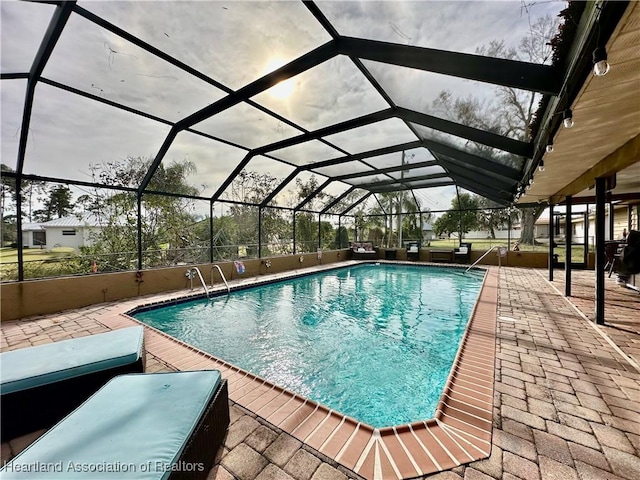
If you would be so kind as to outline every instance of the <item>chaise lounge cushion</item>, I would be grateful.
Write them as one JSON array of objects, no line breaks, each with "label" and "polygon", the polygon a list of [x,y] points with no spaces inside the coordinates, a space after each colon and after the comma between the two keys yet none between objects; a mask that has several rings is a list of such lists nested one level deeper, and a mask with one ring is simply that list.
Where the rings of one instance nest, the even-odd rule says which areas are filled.
[{"label": "chaise lounge cushion", "polygon": [[0,440],[3,442],[40,429],[49,428],[71,412],[114,377],[122,374],[143,372],[145,367],[144,330],[141,325],[105,333],[6,352],[0,355],[1,368],[0,375],[1,398],[0,405]]},{"label": "chaise lounge cushion", "polygon": [[[172,470],[186,474],[189,478],[206,477],[229,422],[226,382],[222,382],[220,371],[209,370],[147,374],[129,374],[115,377],[79,407],[0,470],[3,478],[116,478],[161,479],[169,478]],[[191,454],[184,456],[196,433],[210,435],[216,428],[215,440],[195,441],[202,444],[195,457]],[[38,472],[16,471],[26,465],[59,465],[58,471]],[[219,411],[213,416],[208,414],[214,403],[219,404]]]},{"label": "chaise lounge cushion", "polygon": [[143,355],[143,326],[135,326],[101,334],[61,341],[43,345],[0,353],[0,362],[2,366],[0,381],[3,395],[34,388],[75,377],[134,363]]}]

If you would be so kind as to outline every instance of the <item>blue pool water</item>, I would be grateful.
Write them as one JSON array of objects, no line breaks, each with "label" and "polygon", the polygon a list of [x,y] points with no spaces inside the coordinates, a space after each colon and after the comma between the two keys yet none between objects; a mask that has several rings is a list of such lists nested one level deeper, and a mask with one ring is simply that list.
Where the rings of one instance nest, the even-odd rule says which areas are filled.
[{"label": "blue pool water", "polygon": [[209,300],[203,299],[136,313],[136,318],[200,349],[360,421],[378,428],[432,418],[482,282],[484,272],[470,272],[464,276],[460,269],[384,264],[364,264],[238,291]]}]

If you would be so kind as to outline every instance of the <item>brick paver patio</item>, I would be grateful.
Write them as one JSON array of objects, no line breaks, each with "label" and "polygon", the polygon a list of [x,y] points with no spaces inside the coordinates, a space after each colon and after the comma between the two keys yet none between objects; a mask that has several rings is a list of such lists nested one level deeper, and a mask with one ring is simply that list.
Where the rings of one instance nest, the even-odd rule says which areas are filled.
[{"label": "brick paver patio", "polygon": [[[562,278],[551,284],[546,281],[546,271],[503,267],[500,272],[492,449],[488,459],[461,466],[428,477],[441,480],[524,479],[620,479],[635,480],[640,478],[640,372],[636,368],[640,355],[640,294],[616,285],[614,279],[607,279],[607,326],[597,326],[587,320],[593,313],[594,273],[586,271],[574,272],[573,295],[568,301],[560,292],[565,292]],[[231,401],[231,425],[216,465],[209,475],[209,479],[265,479],[324,480],[358,478],[356,474]],[[109,327],[97,319],[116,304],[104,304],[85,309],[54,315],[2,323],[1,349],[7,350],[106,331]],[[3,463],[33,442],[42,431],[2,444]],[[147,372],[172,369],[161,357],[147,353]]]}]

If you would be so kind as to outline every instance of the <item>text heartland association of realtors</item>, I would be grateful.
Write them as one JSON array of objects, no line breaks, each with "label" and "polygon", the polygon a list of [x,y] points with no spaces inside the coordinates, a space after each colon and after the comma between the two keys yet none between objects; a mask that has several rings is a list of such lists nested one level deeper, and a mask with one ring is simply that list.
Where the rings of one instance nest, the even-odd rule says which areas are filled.
[{"label": "text heartland association of realtors", "polygon": [[182,461],[171,463],[160,461],[150,461],[140,464],[116,462],[107,462],[87,463],[68,461],[70,462],[40,462],[22,463],[14,461],[8,461],[2,467],[2,471],[9,472],[40,473],[59,472],[85,473],[90,472],[106,473],[147,472],[203,472],[205,467],[203,463],[186,462]]}]

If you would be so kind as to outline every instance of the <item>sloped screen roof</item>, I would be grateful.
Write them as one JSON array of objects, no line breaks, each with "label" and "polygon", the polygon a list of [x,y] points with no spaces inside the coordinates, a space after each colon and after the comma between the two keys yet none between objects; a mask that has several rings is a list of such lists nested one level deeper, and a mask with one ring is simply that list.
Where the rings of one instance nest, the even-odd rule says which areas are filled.
[{"label": "sloped screen roof", "polygon": [[[2,2],[2,161],[21,175],[61,182],[99,184],[92,166],[131,156],[152,158],[144,179],[130,190],[148,193],[157,168],[186,157],[195,167],[189,180],[199,193],[194,197],[224,202],[233,179],[246,168],[282,179],[281,185],[256,200],[256,205],[309,208],[310,202],[285,199],[287,186],[313,173],[332,201],[312,203],[317,212],[339,214],[368,194],[409,189],[425,200],[440,190],[457,186],[505,205],[512,202],[534,149],[526,130],[541,97],[559,94],[561,76],[550,64],[549,38],[557,33],[558,17],[566,2],[544,2],[527,5],[522,2],[234,2],[200,1],[146,2],[81,1],[77,2]],[[524,104],[528,111],[513,111]]]}]

